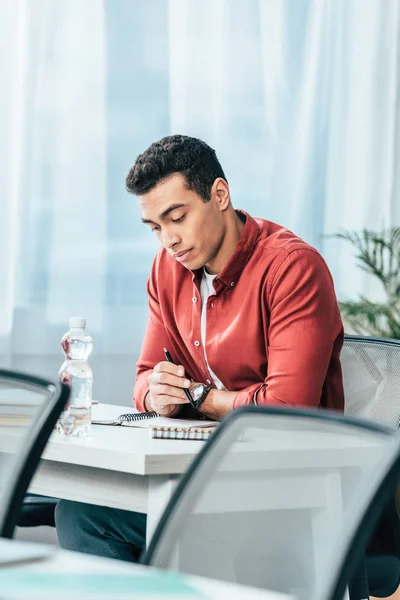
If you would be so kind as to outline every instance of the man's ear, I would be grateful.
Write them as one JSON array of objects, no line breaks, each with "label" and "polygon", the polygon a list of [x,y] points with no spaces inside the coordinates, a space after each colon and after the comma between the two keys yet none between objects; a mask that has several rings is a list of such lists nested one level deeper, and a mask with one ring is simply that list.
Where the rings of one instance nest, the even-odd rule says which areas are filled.
[{"label": "man's ear", "polygon": [[221,211],[225,211],[229,207],[230,203],[230,193],[228,184],[226,180],[222,178],[217,178],[214,182],[211,191],[211,198],[214,198],[218,206]]}]

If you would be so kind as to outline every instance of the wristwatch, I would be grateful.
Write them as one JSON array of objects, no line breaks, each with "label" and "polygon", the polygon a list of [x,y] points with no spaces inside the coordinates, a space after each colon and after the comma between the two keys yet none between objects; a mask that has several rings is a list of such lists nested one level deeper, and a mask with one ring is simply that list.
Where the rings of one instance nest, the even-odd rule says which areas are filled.
[{"label": "wristwatch", "polygon": [[207,386],[203,384],[198,384],[190,391],[193,401],[192,399],[191,405],[196,409],[198,409],[204,401],[212,388]]}]

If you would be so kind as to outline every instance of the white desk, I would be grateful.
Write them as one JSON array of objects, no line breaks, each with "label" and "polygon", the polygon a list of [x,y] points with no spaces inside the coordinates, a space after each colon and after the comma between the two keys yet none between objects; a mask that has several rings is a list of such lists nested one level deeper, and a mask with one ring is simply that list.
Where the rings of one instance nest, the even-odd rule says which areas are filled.
[{"label": "white desk", "polygon": [[[92,433],[90,438],[63,438],[57,432],[53,433],[42,457],[41,463],[29,489],[30,492],[93,504],[147,513],[147,539],[151,536],[160,515],[171,494],[179,475],[183,472],[205,442],[151,439],[149,430],[137,428],[92,425]],[[127,406],[93,405],[93,417],[101,419],[116,417],[122,413],[131,412]]]},{"label": "white desk", "polygon": [[[46,448],[39,468],[30,487],[30,492],[88,503],[147,513],[147,541],[151,537],[158,519],[168,500],[179,476],[184,472],[192,459],[203,446],[205,442],[169,440],[152,440],[147,429],[93,425],[91,438],[64,439],[54,432]],[[320,436],[313,436],[311,442],[307,430],[294,433],[271,431],[256,449],[252,445],[247,449],[246,444],[240,444],[239,452],[241,468],[271,472],[271,478],[262,483],[265,487],[260,498],[267,498],[271,509],[299,508],[322,509],[314,535],[324,535],[325,523],[341,512],[341,489],[335,469],[345,466],[358,466],[369,461],[374,448],[357,440],[348,439],[345,435],[341,445],[340,435],[331,437],[322,432]],[[296,482],[292,483],[293,491],[282,478],[278,484],[273,477],[275,469],[279,469],[281,475],[285,466],[289,469],[314,469],[318,472],[311,485],[299,487]],[[92,410],[95,418],[105,418],[129,412],[129,408],[107,405],[95,405]],[[221,510],[224,510],[223,496],[229,489],[221,490]],[[237,469],[239,464],[236,456],[231,469]],[[250,501],[258,496],[248,493]]]},{"label": "white desk", "polygon": [[[150,597],[162,599],[187,600],[193,599],[216,600],[226,599],[233,600],[292,600],[291,596],[230,583],[226,583],[201,577],[188,576],[141,566],[124,562],[65,551],[57,550],[47,558],[38,561],[12,565],[0,569],[0,586],[2,597],[12,600],[30,596],[30,600],[49,600],[55,598],[59,600],[78,598],[84,600],[100,600],[113,598],[137,600]],[[0,540],[0,552],[7,552],[7,545],[24,547],[28,544],[7,540]],[[37,549],[42,552],[43,546]],[[75,594],[78,586],[79,594]]]}]

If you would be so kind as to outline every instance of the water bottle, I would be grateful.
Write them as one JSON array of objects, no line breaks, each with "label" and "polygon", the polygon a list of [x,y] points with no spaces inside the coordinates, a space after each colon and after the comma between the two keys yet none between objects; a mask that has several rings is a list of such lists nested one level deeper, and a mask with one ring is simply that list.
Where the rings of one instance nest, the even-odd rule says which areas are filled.
[{"label": "water bottle", "polygon": [[93,346],[92,338],[85,333],[86,319],[74,317],[69,320],[69,331],[61,338],[61,345],[65,355],[65,360],[59,371],[59,379],[70,386],[71,390],[69,402],[59,419],[57,426],[58,432],[65,436],[90,436],[91,424],[92,386],[92,371],[87,361]]}]

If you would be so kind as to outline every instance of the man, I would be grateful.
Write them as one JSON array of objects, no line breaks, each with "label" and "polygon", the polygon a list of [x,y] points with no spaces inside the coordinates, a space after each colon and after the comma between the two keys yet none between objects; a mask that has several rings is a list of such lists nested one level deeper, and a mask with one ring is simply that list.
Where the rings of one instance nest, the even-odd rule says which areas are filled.
[{"label": "man", "polygon": [[[297,406],[343,410],[343,388],[339,356],[343,341],[343,329],[330,272],[319,253],[287,229],[262,219],[254,219],[244,211],[235,211],[232,205],[228,183],[214,150],[198,139],[175,134],[153,144],[137,159],[127,178],[127,189],[138,196],[144,223],[151,228],[162,246],[154,261],[148,285],[150,315],[141,353],[138,361],[134,399],[138,411],[153,410],[165,416],[174,417],[189,409],[198,415],[217,420],[236,408],[247,404]],[[136,560],[145,542],[145,515],[118,510],[60,501],[56,510],[56,521],[61,547],[129,560]],[[163,348],[168,349],[175,364],[165,360]],[[192,401],[188,400],[185,389],[190,389]]]}]

